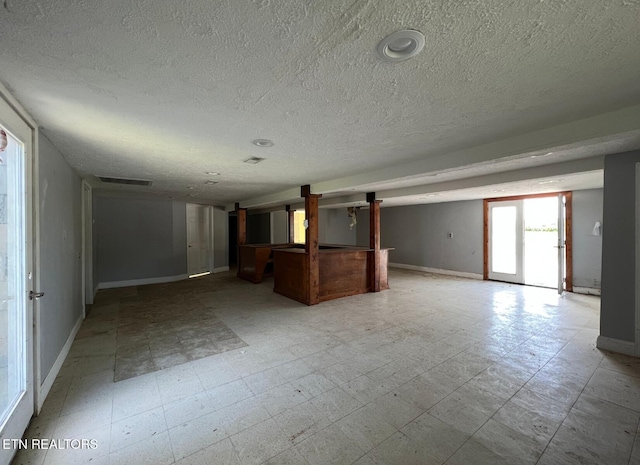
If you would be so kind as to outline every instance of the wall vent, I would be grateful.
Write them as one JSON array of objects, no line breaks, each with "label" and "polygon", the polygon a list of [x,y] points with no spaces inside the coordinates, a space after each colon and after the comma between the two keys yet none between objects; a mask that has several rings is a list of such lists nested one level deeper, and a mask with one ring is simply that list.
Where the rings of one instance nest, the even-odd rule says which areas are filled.
[{"label": "wall vent", "polygon": [[147,180],[134,179],[124,178],[117,178],[101,176],[96,177],[103,183],[117,184],[126,185],[151,186],[153,181]]},{"label": "wall vent", "polygon": [[243,161],[246,163],[252,164],[256,164],[266,159],[264,158],[256,157],[252,157],[245,160]]}]

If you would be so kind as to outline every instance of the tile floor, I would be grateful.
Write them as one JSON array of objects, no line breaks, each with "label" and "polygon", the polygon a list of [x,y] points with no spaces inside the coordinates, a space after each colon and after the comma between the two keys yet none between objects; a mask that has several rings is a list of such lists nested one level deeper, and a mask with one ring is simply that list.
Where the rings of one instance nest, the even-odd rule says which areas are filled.
[{"label": "tile floor", "polygon": [[248,346],[215,315],[216,309],[206,304],[197,295],[210,284],[209,280],[178,282],[172,285],[140,286],[104,291],[97,296],[96,307],[100,308],[109,303],[109,318],[105,315],[100,325],[88,325],[87,331],[80,334],[79,338],[91,336],[117,328],[114,381],[117,382],[231,350]]},{"label": "tile floor", "polygon": [[113,304],[107,297],[93,307],[44,406],[25,435],[30,438],[96,439],[98,448],[80,450],[20,451],[14,464],[241,464],[319,465],[324,464],[389,465],[470,464],[625,464],[640,465],[640,360],[599,351],[594,347],[599,321],[599,298],[571,294],[560,297],[550,290],[392,270],[390,277],[391,290],[306,307],[272,292],[270,281],[256,286],[223,274],[175,285],[176,293],[186,293],[210,307],[248,346],[113,383],[116,342]]}]

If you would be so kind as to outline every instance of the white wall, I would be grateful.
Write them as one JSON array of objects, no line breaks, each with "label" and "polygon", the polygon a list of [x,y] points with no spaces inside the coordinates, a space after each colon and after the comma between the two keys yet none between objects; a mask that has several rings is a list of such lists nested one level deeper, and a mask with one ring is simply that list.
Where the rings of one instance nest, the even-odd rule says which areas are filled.
[{"label": "white wall", "polygon": [[39,211],[40,219],[40,291],[45,293],[38,306],[40,317],[40,377],[43,381],[52,368],[74,328],[83,314],[82,289],[82,194],[81,179],[72,168],[68,165],[59,151],[41,132],[38,139],[39,145],[38,178],[40,197]]},{"label": "white wall", "polygon": [[601,285],[602,257],[602,236],[593,236],[593,229],[596,222],[602,223],[603,211],[603,189],[593,189],[573,192],[572,200],[573,214],[573,286],[600,289]]},{"label": "white wall", "polygon": [[93,243],[97,250],[97,277],[93,278],[103,286],[109,283],[180,276],[187,274],[186,231],[186,203],[161,199],[151,199],[108,197],[94,191],[96,202],[94,229],[97,233],[97,241]]}]

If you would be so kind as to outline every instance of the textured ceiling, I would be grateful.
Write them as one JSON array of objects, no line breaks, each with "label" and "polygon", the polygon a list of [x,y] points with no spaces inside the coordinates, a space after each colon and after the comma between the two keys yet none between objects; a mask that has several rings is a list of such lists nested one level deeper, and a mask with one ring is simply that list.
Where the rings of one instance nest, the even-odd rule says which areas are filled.
[{"label": "textured ceiling", "polygon": [[[488,170],[495,161],[510,162],[509,170],[529,166],[534,161],[519,147],[478,158],[471,149],[541,131],[606,114],[640,104],[640,0],[507,0],[413,1],[334,0],[328,1],[256,0],[188,1],[153,0],[95,2],[54,0],[32,1],[8,0],[0,12],[0,80],[8,87],[82,176],[98,175],[150,179],[155,182],[148,192],[169,196],[186,196],[220,205],[285,192],[303,184],[318,184],[376,171],[384,174],[336,184],[341,192],[364,186],[371,190],[412,185],[407,177],[394,174],[393,169],[431,160],[445,160],[451,154],[466,153],[444,168],[423,166],[414,174],[419,178],[434,173],[452,178],[477,175],[467,167]],[[397,64],[382,62],[375,53],[376,44],[389,33],[410,27],[424,32],[427,46],[417,58]],[[607,133],[608,150],[639,148],[640,138],[628,131],[640,129],[640,119],[635,126]],[[572,137],[573,131],[566,131],[574,159],[593,155],[588,134]],[[565,141],[551,138],[530,143],[528,151],[555,149]],[[256,137],[274,140],[275,147],[261,149],[250,144]],[[267,158],[257,166],[242,162],[253,155]],[[206,170],[222,173],[214,178],[206,175]],[[219,183],[211,186],[203,184],[209,178]]]}]

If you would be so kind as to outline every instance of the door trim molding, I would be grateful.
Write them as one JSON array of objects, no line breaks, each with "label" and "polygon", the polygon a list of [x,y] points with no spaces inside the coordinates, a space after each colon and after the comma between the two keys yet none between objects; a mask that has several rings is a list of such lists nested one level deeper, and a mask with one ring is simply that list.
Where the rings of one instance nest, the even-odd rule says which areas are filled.
[{"label": "door trim molding", "polygon": [[470,279],[482,280],[484,275],[477,273],[465,272],[452,270],[433,268],[428,267],[405,264],[397,263],[391,263],[391,262],[387,265],[392,268],[403,269],[415,271],[426,272],[436,274],[452,276],[465,278]]},{"label": "door trim molding", "polygon": [[39,414],[43,404],[57,376],[58,375],[75,339],[75,337],[79,331],[83,321],[83,316],[79,317],[70,334],[65,344],[59,354],[52,367],[39,388],[39,391],[37,396],[36,415]]},{"label": "door trim molding", "polygon": [[188,279],[188,274],[181,274],[179,275],[169,276],[138,279],[120,281],[102,282],[98,284],[98,289],[102,290],[103,289],[119,288],[124,287],[135,286],[151,284],[156,284],[173,282]]},{"label": "door trim molding", "polygon": [[489,262],[488,258],[489,250],[489,203],[494,202],[519,200],[548,197],[556,197],[562,193],[566,198],[566,228],[565,232],[566,238],[565,251],[566,269],[565,273],[566,277],[565,288],[566,292],[573,292],[573,245],[572,222],[572,191],[557,192],[516,196],[483,199],[483,280],[489,280]]},{"label": "door trim molding", "polygon": [[635,352],[636,344],[633,342],[626,341],[618,339],[610,338],[599,335],[597,338],[596,345],[597,348],[623,354],[634,356]]}]

